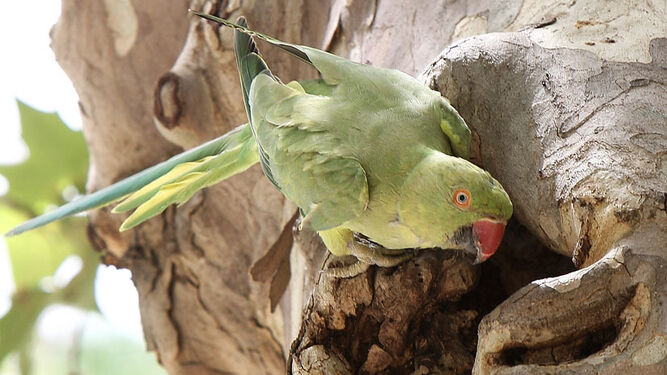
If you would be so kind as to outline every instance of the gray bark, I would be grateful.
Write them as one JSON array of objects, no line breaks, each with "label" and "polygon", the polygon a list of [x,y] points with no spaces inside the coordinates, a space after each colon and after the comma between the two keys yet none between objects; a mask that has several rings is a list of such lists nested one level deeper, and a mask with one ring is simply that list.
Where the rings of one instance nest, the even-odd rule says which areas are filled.
[{"label": "gray bark", "polygon": [[[585,14],[563,15],[546,32],[540,27],[518,32],[474,37],[446,49],[424,77],[452,101],[479,136],[481,163],[505,185],[514,201],[516,218],[553,250],[571,256],[574,264],[583,270],[553,279],[535,281],[513,295],[481,321],[474,373],[615,373],[643,371],[661,373],[665,372],[664,337],[667,315],[662,307],[667,289],[667,277],[664,272],[667,219],[665,212],[666,175],[663,164],[667,141],[665,133],[667,94],[665,83],[667,63],[665,27],[661,38],[637,39],[637,45],[647,47],[645,53],[608,53],[566,47],[568,28],[588,27],[588,23],[607,22]],[[617,36],[610,32],[596,35],[595,43],[613,44]],[[594,344],[595,352],[583,348],[606,334],[606,342]],[[636,28],[651,27],[650,18]],[[620,11],[619,18],[635,18]]]},{"label": "gray bark", "polygon": [[[536,3],[532,1],[450,1],[436,4],[389,1],[199,1],[164,4],[155,0],[86,2],[63,1],[63,15],[51,34],[56,55],[80,94],[85,135],[91,151],[90,190],[98,189],[195,144],[222,133],[245,121],[229,31],[186,15],[188,6],[232,19],[243,13],[252,27],[284,40],[324,48],[360,62],[403,70],[420,78],[450,99],[474,131],[476,162],[489,170],[506,187],[515,205],[515,215],[499,253],[479,268],[450,252],[426,251],[395,269],[374,269],[353,279],[331,280],[318,273],[327,255],[316,234],[296,231],[291,253],[287,252],[294,209],[255,168],[196,195],[190,202],[121,235],[116,231],[122,219],[102,209],[91,216],[91,238],[109,261],[130,269],[139,292],[146,342],[171,374],[278,373],[287,370],[296,373],[599,373],[665,373],[666,280],[664,268],[667,220],[665,210],[666,51],[665,6],[645,0],[607,6],[605,1]],[[271,67],[285,81],[313,76],[312,70],[276,50],[259,45]],[[278,308],[271,313],[271,298]]]}]

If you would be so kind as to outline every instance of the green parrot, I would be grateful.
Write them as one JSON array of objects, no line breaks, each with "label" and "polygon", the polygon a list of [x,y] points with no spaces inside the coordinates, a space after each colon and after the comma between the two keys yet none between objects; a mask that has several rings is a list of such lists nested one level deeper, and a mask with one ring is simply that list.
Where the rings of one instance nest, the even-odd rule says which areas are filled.
[{"label": "green parrot", "polygon": [[[298,206],[303,217],[302,223],[317,231],[329,251],[336,256],[355,255],[358,263],[330,271],[333,276],[348,277],[360,273],[371,265],[394,266],[413,255],[404,249],[442,248],[463,250],[474,255],[476,262],[482,262],[495,253],[501,241],[506,223],[512,214],[512,204],[502,186],[487,172],[469,162],[471,135],[464,121],[446,99],[408,75],[398,71],[359,64],[314,48],[286,43],[248,29],[244,18],[235,23],[193,10],[198,16],[234,28],[234,45],[249,122],[215,139],[108,187],[19,225],[6,235],[15,235],[64,217],[122,199],[112,212],[134,211],[119,229],[127,230],[160,213],[171,204],[185,202],[197,191],[243,171],[259,162],[265,175],[278,190]],[[321,79],[284,84],[273,75],[257,50],[253,37],[261,39],[293,55],[314,67],[320,73]]]}]

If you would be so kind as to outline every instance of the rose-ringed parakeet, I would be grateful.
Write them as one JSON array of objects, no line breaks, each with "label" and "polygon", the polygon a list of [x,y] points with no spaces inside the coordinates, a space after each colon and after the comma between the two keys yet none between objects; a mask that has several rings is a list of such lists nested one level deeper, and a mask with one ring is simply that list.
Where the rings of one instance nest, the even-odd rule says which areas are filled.
[{"label": "rose-ringed parakeet", "polygon": [[[351,254],[360,259],[355,265],[332,272],[335,276],[350,276],[365,270],[370,263],[391,267],[409,257],[401,250],[425,248],[461,249],[474,254],[477,262],[484,261],[496,251],[512,211],[511,201],[501,185],[485,171],[466,160],[470,151],[470,130],[449,102],[411,77],[398,71],[362,65],[314,48],[286,43],[247,29],[243,18],[236,24],[207,14],[193,12],[200,16],[235,29],[235,50],[249,122],[218,138],[56,210],[22,224],[7,234],[17,234],[69,215],[125,198],[113,211],[122,212],[136,209],[121,226],[121,230],[129,229],[158,214],[171,204],[186,201],[198,190],[241,172],[258,162],[273,185],[298,206],[303,216],[302,223],[317,231],[330,252],[339,256]],[[258,37],[306,62],[319,71],[322,79],[284,84],[273,75],[257,51],[253,37]]]}]

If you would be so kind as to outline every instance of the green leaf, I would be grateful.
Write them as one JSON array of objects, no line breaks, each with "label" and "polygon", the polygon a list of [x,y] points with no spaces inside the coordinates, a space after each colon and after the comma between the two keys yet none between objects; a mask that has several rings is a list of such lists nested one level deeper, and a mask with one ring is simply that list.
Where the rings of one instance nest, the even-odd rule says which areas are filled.
[{"label": "green leaf", "polygon": [[[42,279],[46,276],[51,276],[67,256],[74,254],[81,255],[91,251],[90,246],[87,241],[85,231],[85,219],[78,217],[61,221],[35,231],[29,232],[23,235],[6,239],[17,291],[32,289],[38,287]],[[26,214],[18,210],[5,201],[0,200],[0,234],[28,218]]]},{"label": "green leaf", "polygon": [[28,343],[33,331],[33,327],[40,313],[46,306],[52,302],[53,298],[51,294],[38,290],[32,290],[24,292],[19,292],[15,293],[12,299],[12,307],[9,312],[0,319],[0,363],[10,353],[14,351],[22,351]]},{"label": "green leaf", "polygon": [[[22,135],[29,149],[30,155],[29,159],[18,165],[0,167],[0,172],[8,179],[10,187],[8,194],[0,199],[0,234],[35,215],[41,214],[48,205],[58,205],[63,203],[62,191],[65,187],[75,185],[83,192],[87,173],[88,163],[87,149],[81,132],[71,131],[55,113],[42,113],[17,100],[22,125]],[[31,290],[37,288],[43,277],[52,275],[65,258],[72,254],[83,254],[91,250],[85,235],[85,221],[81,218],[71,218],[23,235],[7,239],[13,273],[17,291]]]},{"label": "green leaf", "polygon": [[32,372],[32,360],[28,349],[27,348],[25,349],[20,351],[19,354],[19,363],[21,374],[31,374]]},{"label": "green leaf", "polygon": [[[86,220],[81,217],[72,217],[23,235],[7,239],[10,260],[16,288],[10,311],[0,319],[0,363],[10,352],[25,351],[39,315],[50,304],[59,302],[72,304],[83,308],[94,309],[94,277],[97,266],[97,255],[90,248],[85,231]],[[21,164],[0,168],[0,172],[8,179],[10,187],[8,194],[0,199],[0,234],[35,215],[42,213],[47,206],[63,204],[62,191],[65,187],[75,185],[82,192],[86,181],[88,158],[86,145],[80,132],[71,131],[55,114],[42,113],[18,101],[24,139],[30,151],[30,158]],[[49,293],[41,288],[41,282],[46,277],[51,276],[69,255],[77,255],[83,259],[83,269],[65,286]],[[22,358],[22,365],[26,365],[26,358]]]},{"label": "green leaf", "polygon": [[16,351],[21,351],[21,367],[28,365],[29,360],[25,358],[25,351],[30,342],[33,330],[39,316],[46,307],[53,303],[64,303],[84,309],[98,311],[94,297],[94,282],[98,263],[96,253],[89,251],[84,254],[82,269],[65,287],[54,292],[48,293],[38,288],[17,291],[12,297],[11,310],[0,319],[0,364],[9,353]]},{"label": "green leaf", "polygon": [[28,160],[18,165],[0,167],[0,174],[4,175],[9,182],[10,189],[5,198],[34,215],[41,214],[48,205],[55,204],[59,205],[64,202],[62,195],[63,189],[72,185],[84,192],[88,166],[88,154],[83,135],[79,132],[70,130],[55,113],[44,113],[36,110],[17,100],[22,126],[22,136],[29,149],[30,154]]}]

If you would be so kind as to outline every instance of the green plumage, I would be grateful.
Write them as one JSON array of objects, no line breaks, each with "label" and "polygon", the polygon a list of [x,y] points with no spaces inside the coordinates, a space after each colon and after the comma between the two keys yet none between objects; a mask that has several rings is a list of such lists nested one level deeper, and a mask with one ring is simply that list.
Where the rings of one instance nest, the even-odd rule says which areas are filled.
[{"label": "green plumage", "polygon": [[[254,144],[249,125],[245,124],[219,137],[190,150],[184,152],[105,188],[66,204],[45,214],[27,221],[8,232],[6,236],[18,235],[23,232],[37,228],[59,219],[92,209],[105,206],[121,199],[147,186],[158,179],[166,175],[174,175],[173,169],[184,163],[197,162],[212,157],[206,167],[216,166],[212,168],[208,168],[214,175],[221,176],[218,181],[230,176],[225,170],[232,169],[241,172],[256,163],[252,156],[252,148]],[[238,152],[230,153],[229,150],[238,150],[242,145],[246,145],[247,152],[240,153]],[[158,191],[152,191],[152,193],[143,197],[150,198]],[[168,184],[177,182],[171,178]],[[125,203],[120,208],[127,207]],[[243,158],[237,157],[243,154]]]},{"label": "green plumage", "polygon": [[[285,196],[297,204],[304,215],[304,222],[319,232],[328,248],[335,254],[343,255],[358,247],[353,238],[355,232],[388,249],[439,247],[444,248],[467,248],[474,240],[462,239],[466,229],[482,219],[503,223],[511,216],[512,207],[506,192],[489,174],[467,161],[470,151],[470,132],[465,123],[447,100],[404,73],[362,65],[314,48],[286,43],[247,29],[244,18],[236,24],[205,14],[193,12],[200,16],[235,28],[234,45],[249,124],[223,136],[221,146],[199,155],[205,158],[181,157],[183,164],[171,163],[172,171],[152,174],[153,182],[142,179],[125,185],[124,189],[104,196],[107,202],[134,192],[113,211],[120,212],[136,208],[121,229],[130,228],[159,213],[171,203],[180,203],[190,198],[194,192],[242,171],[259,161],[266,176]],[[258,37],[312,65],[322,75],[320,80],[284,84],[273,75],[259,54],[252,37]],[[49,222],[43,219],[15,229],[16,233]],[[464,205],[455,199],[464,190],[469,198]],[[78,205],[77,209],[86,209],[105,202],[97,198],[95,205]]]}]

